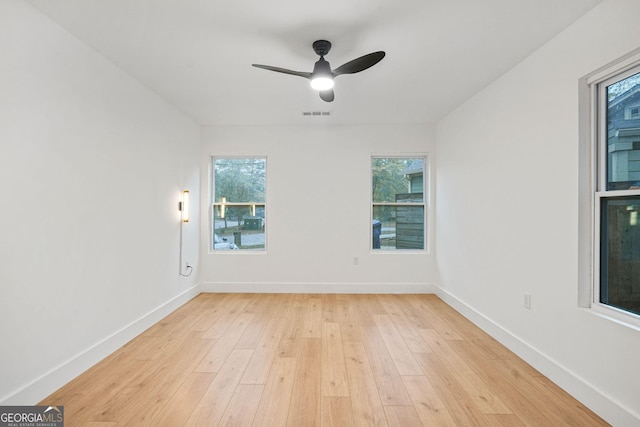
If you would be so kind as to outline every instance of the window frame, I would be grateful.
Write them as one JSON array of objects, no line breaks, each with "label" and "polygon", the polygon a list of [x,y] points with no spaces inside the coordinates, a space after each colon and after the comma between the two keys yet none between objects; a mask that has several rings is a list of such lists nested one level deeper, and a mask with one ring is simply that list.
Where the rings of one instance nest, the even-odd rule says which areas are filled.
[{"label": "window frame", "polygon": [[[430,253],[430,210],[431,181],[430,176],[430,155],[423,152],[420,153],[372,154],[369,159],[369,170],[370,174],[369,179],[369,209],[370,215],[368,236],[369,234],[369,252],[372,254],[426,254]],[[423,249],[395,249],[391,250],[379,249],[374,249],[373,244],[373,236],[372,223],[374,219],[374,207],[379,206],[418,206],[423,207]],[[423,202],[374,202],[373,197],[373,163],[374,159],[423,159],[423,175],[422,179],[423,193]]]},{"label": "window frame", "polygon": [[[261,254],[266,253],[267,249],[268,236],[267,229],[267,217],[268,213],[267,204],[268,194],[267,196],[268,166],[268,160],[266,155],[210,155],[209,180],[209,186],[210,190],[209,199],[209,212],[208,216],[209,222],[208,250],[209,254]],[[265,177],[264,194],[264,202],[217,202],[215,199],[216,195],[215,176],[215,164],[217,159],[260,160],[264,160]],[[263,222],[264,240],[264,247],[257,249],[246,249],[238,248],[238,250],[231,250],[215,249],[214,241],[216,210],[219,206],[225,206],[225,208],[242,207],[248,207],[254,209],[259,206],[263,208],[264,214]]]},{"label": "window frame", "polygon": [[590,297],[588,307],[596,313],[617,322],[636,329],[640,329],[640,315],[605,303],[601,302],[602,245],[605,234],[602,225],[602,212],[603,200],[636,196],[640,196],[640,189],[608,189],[609,180],[608,175],[608,103],[606,87],[623,80],[640,72],[640,51],[636,51],[624,58],[597,71],[583,79],[588,92],[588,118],[590,155],[589,164],[590,185],[589,193],[591,217],[590,237],[591,269],[591,276],[589,286]]}]

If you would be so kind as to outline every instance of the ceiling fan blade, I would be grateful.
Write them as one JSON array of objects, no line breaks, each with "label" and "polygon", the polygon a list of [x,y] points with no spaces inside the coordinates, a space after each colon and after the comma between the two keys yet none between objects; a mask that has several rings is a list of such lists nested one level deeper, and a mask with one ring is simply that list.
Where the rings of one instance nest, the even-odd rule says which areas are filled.
[{"label": "ceiling fan blade", "polygon": [[383,59],[385,55],[385,51],[377,51],[379,52],[374,52],[355,59],[342,65],[334,70],[333,71],[334,77],[342,74],[350,74],[360,72],[369,68],[376,64]]},{"label": "ceiling fan blade", "polygon": [[303,72],[291,70],[283,68],[265,65],[257,64],[252,64],[252,66],[263,69],[282,73],[287,74],[294,75],[306,78],[310,78],[312,73],[308,72]]},{"label": "ceiling fan blade", "polygon": [[319,91],[320,98],[325,101],[328,102],[332,102],[334,99],[334,93],[333,89],[326,89],[328,90]]}]

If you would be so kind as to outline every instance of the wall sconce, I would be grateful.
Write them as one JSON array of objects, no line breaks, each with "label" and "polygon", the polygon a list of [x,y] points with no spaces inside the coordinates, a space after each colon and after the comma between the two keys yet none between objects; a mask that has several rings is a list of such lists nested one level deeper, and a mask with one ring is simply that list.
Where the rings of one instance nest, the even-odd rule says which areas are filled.
[{"label": "wall sconce", "polygon": [[188,190],[184,190],[182,196],[182,200],[179,204],[179,209],[181,212],[182,221],[186,223],[187,222],[189,222],[189,192]]},{"label": "wall sconce", "polygon": [[[193,271],[193,268],[189,261],[183,262],[183,228],[182,224],[179,228],[180,230],[180,244],[179,267],[179,274],[182,276],[190,276]],[[183,190],[182,195],[182,200],[178,203],[179,210],[181,214],[181,224],[188,223],[189,221],[189,190]]]}]

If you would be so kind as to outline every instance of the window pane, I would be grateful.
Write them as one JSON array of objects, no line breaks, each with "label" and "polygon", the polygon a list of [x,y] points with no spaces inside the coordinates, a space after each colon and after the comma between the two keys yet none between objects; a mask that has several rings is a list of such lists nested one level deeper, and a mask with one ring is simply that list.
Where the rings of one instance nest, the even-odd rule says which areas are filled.
[{"label": "window pane", "polygon": [[240,203],[244,202],[265,203],[266,163],[266,159],[262,158],[216,158],[214,161],[214,168],[215,202]]},{"label": "window pane", "polygon": [[265,210],[264,205],[258,205],[228,206],[224,208],[219,205],[214,206],[213,241],[213,250],[234,250],[238,249],[249,250],[263,250],[265,247],[265,234],[264,230],[265,224]]},{"label": "window pane", "polygon": [[601,233],[602,237],[601,250],[600,302],[609,305],[638,314],[640,313],[640,196],[623,197],[602,199],[601,214]]},{"label": "window pane", "polygon": [[374,203],[393,202],[424,202],[424,159],[420,158],[372,158],[372,199]]},{"label": "window pane", "polygon": [[212,221],[213,234],[211,238],[213,250],[265,250],[265,214],[266,158],[214,158],[213,162],[214,168],[214,197]]},{"label": "window pane", "polygon": [[607,102],[607,190],[618,190],[634,188],[640,188],[640,73],[638,73],[606,87]]},{"label": "window pane", "polygon": [[372,239],[372,248],[384,250],[409,249],[424,249],[424,219],[425,217],[424,206],[385,206],[373,206]]}]

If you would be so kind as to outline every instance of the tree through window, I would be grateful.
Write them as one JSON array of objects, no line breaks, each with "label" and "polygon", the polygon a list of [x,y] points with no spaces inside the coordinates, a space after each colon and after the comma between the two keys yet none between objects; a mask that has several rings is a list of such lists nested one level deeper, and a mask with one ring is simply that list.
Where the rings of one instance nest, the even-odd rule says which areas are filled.
[{"label": "tree through window", "polygon": [[265,250],[266,210],[266,158],[231,158],[213,157],[213,184],[212,229],[211,244],[213,250]]},{"label": "tree through window", "polygon": [[372,250],[424,250],[426,233],[425,174],[426,157],[373,157],[372,162]]}]

